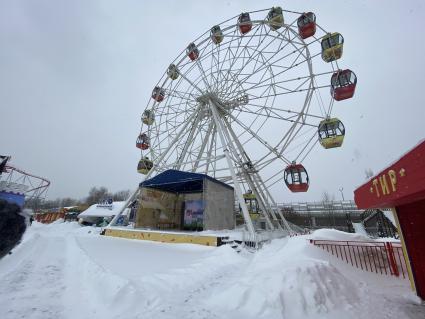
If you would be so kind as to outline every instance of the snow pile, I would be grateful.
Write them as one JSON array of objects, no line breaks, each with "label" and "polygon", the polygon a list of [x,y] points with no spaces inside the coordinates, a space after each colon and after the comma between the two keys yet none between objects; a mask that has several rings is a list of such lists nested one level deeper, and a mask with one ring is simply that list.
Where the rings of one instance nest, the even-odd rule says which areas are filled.
[{"label": "snow pile", "polygon": [[282,239],[274,241],[256,254],[239,278],[213,296],[210,302],[210,306],[221,308],[230,313],[229,318],[302,318],[320,315],[327,316],[335,312],[335,318],[352,309],[359,299],[358,291],[354,283],[344,276],[333,266],[328,262],[310,257],[309,251],[316,248],[307,242],[306,237],[296,237],[288,240]]},{"label": "snow pile", "polygon": [[308,238],[318,240],[327,240],[348,241],[369,241],[373,240],[366,234],[358,233],[348,233],[344,232],[334,229],[321,229],[314,231],[310,236],[309,234]]}]

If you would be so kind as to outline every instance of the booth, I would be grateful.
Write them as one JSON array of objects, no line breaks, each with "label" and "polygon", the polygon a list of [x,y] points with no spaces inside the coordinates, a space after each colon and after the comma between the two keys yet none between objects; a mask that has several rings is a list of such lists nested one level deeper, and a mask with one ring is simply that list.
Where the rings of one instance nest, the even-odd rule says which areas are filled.
[{"label": "booth", "polygon": [[405,256],[408,266],[410,280],[413,288],[420,297],[425,300],[425,141],[423,141],[396,162],[379,173],[362,186],[355,190],[355,201],[358,207],[362,209],[377,208],[392,208],[396,221],[399,230]]},{"label": "booth", "polygon": [[176,170],[168,170],[159,174],[152,178],[140,183],[139,207],[136,214],[135,223],[135,228],[145,228],[163,230],[178,230],[193,231],[233,229],[235,225],[234,209],[235,205],[234,188],[207,175],[180,171]]},{"label": "booth", "polygon": [[[78,215],[77,218],[80,224],[87,225],[101,225],[105,220],[112,219],[116,215],[124,208],[125,202],[123,201],[119,201],[113,202],[111,198],[110,200],[105,200],[98,203],[92,205]],[[129,211],[130,210],[126,208],[117,223],[117,225],[122,225],[127,224],[127,216]]]}]

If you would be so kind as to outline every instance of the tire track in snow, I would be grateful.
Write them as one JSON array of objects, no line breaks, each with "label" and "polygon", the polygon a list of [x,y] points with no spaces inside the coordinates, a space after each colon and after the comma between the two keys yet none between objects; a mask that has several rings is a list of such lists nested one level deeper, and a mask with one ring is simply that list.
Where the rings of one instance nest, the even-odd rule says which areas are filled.
[{"label": "tire track in snow", "polygon": [[58,319],[63,318],[63,308],[61,300],[65,289],[65,285],[63,279],[63,271],[66,259],[67,244],[63,237],[48,237],[40,236],[33,245],[37,246],[26,256],[22,260],[15,269],[3,275],[0,279],[0,318],[5,319],[27,318],[42,319]]}]

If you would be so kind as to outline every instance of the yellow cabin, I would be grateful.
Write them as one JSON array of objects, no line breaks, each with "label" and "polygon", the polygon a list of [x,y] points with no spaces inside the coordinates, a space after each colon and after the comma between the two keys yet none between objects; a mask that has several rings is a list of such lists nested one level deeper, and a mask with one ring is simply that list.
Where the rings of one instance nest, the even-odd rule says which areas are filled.
[{"label": "yellow cabin", "polygon": [[344,39],[342,35],[336,32],[337,33],[328,34],[322,38],[321,47],[322,45],[322,59],[326,62],[331,62],[337,60],[341,58],[343,53],[343,47]]},{"label": "yellow cabin", "polygon": [[326,149],[335,148],[341,146],[343,142],[345,134],[345,128],[343,124],[339,119],[335,118],[327,119],[320,122],[318,129],[319,138],[320,144]]},{"label": "yellow cabin", "polygon": [[138,164],[137,169],[138,173],[145,175],[147,175],[152,168],[153,166],[153,162],[151,161],[146,157],[142,159],[141,159]]},{"label": "yellow cabin", "polygon": [[142,118],[142,122],[147,125],[152,125],[154,123],[155,119],[154,112],[151,110],[145,110],[143,113]]},{"label": "yellow cabin", "polygon": [[284,20],[281,7],[273,7],[269,12],[267,16],[267,18],[269,25],[272,30],[276,30],[282,27],[284,23]]}]

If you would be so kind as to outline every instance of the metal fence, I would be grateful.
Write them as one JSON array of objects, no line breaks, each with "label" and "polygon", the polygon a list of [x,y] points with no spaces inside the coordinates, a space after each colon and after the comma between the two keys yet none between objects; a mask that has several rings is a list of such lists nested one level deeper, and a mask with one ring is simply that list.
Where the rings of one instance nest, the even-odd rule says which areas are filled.
[{"label": "metal fence", "polygon": [[310,243],[323,249],[354,267],[367,271],[385,275],[390,275],[402,278],[407,278],[408,275],[406,263],[402,249],[401,244],[392,242],[374,242],[352,241],[313,240],[311,238]]}]

